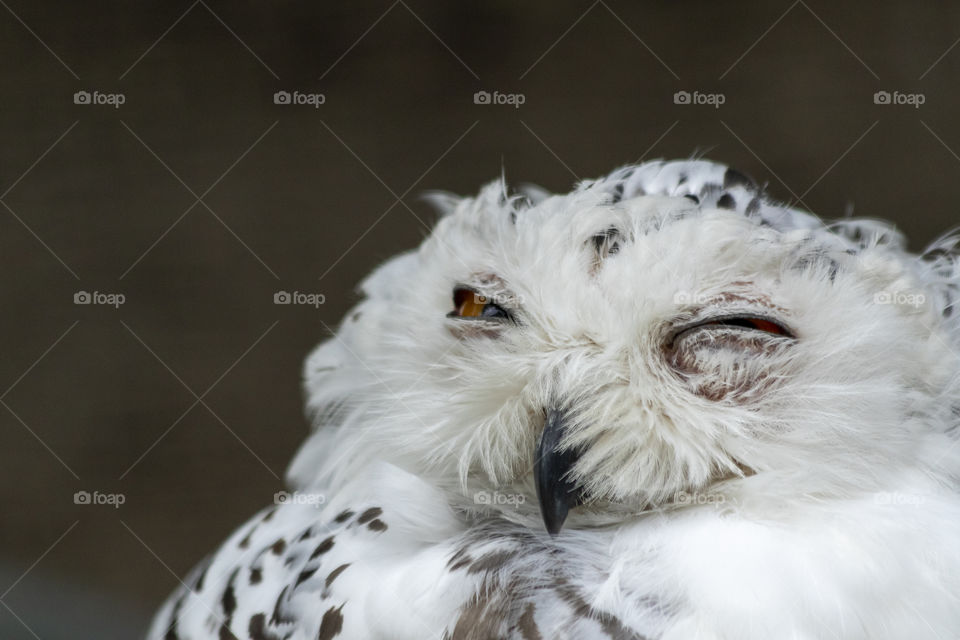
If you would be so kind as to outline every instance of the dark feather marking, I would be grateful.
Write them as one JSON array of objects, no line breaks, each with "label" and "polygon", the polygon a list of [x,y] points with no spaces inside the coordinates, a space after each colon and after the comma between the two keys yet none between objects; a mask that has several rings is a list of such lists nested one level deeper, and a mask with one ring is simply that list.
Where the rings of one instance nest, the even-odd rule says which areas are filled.
[{"label": "dark feather marking", "polygon": [[591,238],[595,251],[599,254],[603,252],[604,248],[607,248],[607,253],[614,254],[619,251],[619,246],[616,242],[620,235],[620,231],[613,226],[599,233],[592,236]]},{"label": "dark feather marking", "polygon": [[246,535],[242,538],[238,544],[239,548],[244,549],[248,548],[250,544],[252,535],[256,530],[258,525],[254,525]]},{"label": "dark feather marking", "polygon": [[369,529],[374,531],[381,532],[387,530],[388,526],[380,519],[375,519],[367,524]]},{"label": "dark feather marking", "polygon": [[265,614],[261,613],[253,615],[249,621],[248,632],[251,640],[282,640],[281,636],[268,631],[266,628],[266,623]]},{"label": "dark feather marking", "polygon": [[814,250],[805,255],[800,256],[792,266],[792,268],[801,271],[809,268],[826,267],[828,276],[830,282],[834,282],[838,273],[841,269],[841,264],[821,250]]},{"label": "dark feather marking", "polygon": [[759,212],[761,204],[759,198],[752,198],[745,208],[745,213],[748,215],[753,215]]},{"label": "dark feather marking", "polygon": [[236,635],[232,633],[226,622],[219,629],[218,635],[220,640],[239,640]]},{"label": "dark feather marking", "polygon": [[236,608],[236,599],[234,589],[234,584],[240,569],[240,567],[236,567],[231,573],[221,598],[221,604],[225,615],[229,622],[229,620]]},{"label": "dark feather marking", "polygon": [[321,624],[317,640],[330,640],[341,632],[343,625],[343,616],[341,612],[344,604],[337,608],[332,607],[324,613]]},{"label": "dark feather marking", "polygon": [[750,190],[756,190],[756,183],[748,176],[732,168],[727,168],[724,176],[723,187],[728,189],[734,186],[741,185]]},{"label": "dark feather marking", "polygon": [[266,640],[265,629],[266,619],[265,614],[259,613],[251,617],[248,626],[248,633],[252,640]]},{"label": "dark feather marking", "polygon": [[286,543],[284,539],[280,538],[271,545],[270,549],[273,554],[279,556],[283,554],[286,548]]},{"label": "dark feather marking", "polygon": [[334,536],[330,536],[319,544],[310,556],[308,560],[313,560],[319,556],[329,551],[334,545]]},{"label": "dark feather marking", "polygon": [[718,199],[716,205],[718,208],[725,209],[735,210],[736,206],[736,203],[734,199],[729,193],[725,193]]},{"label": "dark feather marking", "polygon": [[700,203],[700,198],[697,196],[693,194],[685,194],[684,197],[690,200],[695,204],[699,205]]},{"label": "dark feather marking", "polygon": [[363,512],[357,519],[357,524],[365,524],[370,521],[382,515],[383,511],[380,507],[372,507]]},{"label": "dark feather marking", "polygon": [[177,621],[173,620],[170,627],[168,627],[167,631],[164,636],[164,640],[179,640],[179,637],[177,633],[176,628]]},{"label": "dark feather marking", "polygon": [[335,517],[334,522],[339,523],[344,523],[354,515],[354,512],[350,510],[345,510]]},{"label": "dark feather marking", "polygon": [[523,613],[518,621],[518,629],[523,640],[543,640],[535,621],[534,613],[535,608],[533,603],[528,603],[525,608]]},{"label": "dark feather marking", "polygon": [[212,557],[207,557],[203,562],[202,567],[196,580],[194,586],[194,590],[198,593],[202,591],[206,575],[209,568],[212,563]]},{"label": "dark feather marking", "polygon": [[289,585],[287,585],[282,590],[277,599],[271,616],[270,623],[272,625],[285,624],[294,622],[293,619],[283,617],[282,612],[282,604],[285,598]]},{"label": "dark feather marking", "polygon": [[456,563],[449,566],[449,571],[455,571],[464,567],[468,565],[472,562],[472,559],[467,556],[462,559]]},{"label": "dark feather marking", "polygon": [[636,634],[622,624],[618,618],[610,614],[595,610],[562,578],[555,589],[560,598],[567,602],[574,610],[575,615],[594,620],[600,625],[604,633],[614,640],[649,640],[644,636]]},{"label": "dark feather marking", "polygon": [[621,201],[623,196],[624,188],[624,183],[621,181],[616,184],[614,190],[611,200],[611,203],[617,203]]},{"label": "dark feather marking", "polygon": [[327,577],[325,581],[325,588],[329,588],[330,586],[337,577],[350,566],[350,563],[346,563],[341,565],[333,570]]},{"label": "dark feather marking", "polygon": [[496,551],[485,555],[472,562],[467,571],[469,574],[473,574],[492,571],[500,568],[516,555],[516,550],[504,550],[502,551]]},{"label": "dark feather marking", "polygon": [[249,578],[249,582],[251,585],[255,584],[259,584],[262,580],[262,570],[259,568],[251,568]]},{"label": "dark feather marking", "polygon": [[263,522],[267,522],[270,521],[276,512],[277,508],[275,507],[274,507],[267,512],[262,519]]},{"label": "dark feather marking", "polygon": [[294,589],[314,575],[319,568],[320,567],[313,567],[315,568],[303,570],[298,576],[296,581],[294,585]]},{"label": "dark feather marking", "polygon": [[220,640],[238,640],[232,632],[230,628],[232,621],[232,617],[237,605],[234,588],[235,581],[240,570],[240,567],[236,567],[230,575],[225,589],[221,598],[221,605],[224,612],[224,620],[219,629],[219,636]]},{"label": "dark feather marking", "polygon": [[[461,612],[449,640],[471,640],[475,638],[493,638],[491,625],[495,622],[484,614],[491,603],[491,593],[482,590],[477,596],[468,603]],[[483,630],[488,630],[488,635],[483,635]]]},{"label": "dark feather marking", "polygon": [[708,198],[711,196],[722,192],[723,190],[722,186],[718,184],[714,183],[706,183],[702,188],[700,194],[702,198]]},{"label": "dark feather marking", "polygon": [[454,571],[470,564],[473,560],[468,554],[466,547],[461,547],[457,552],[453,554],[448,562],[448,568],[450,571]]}]

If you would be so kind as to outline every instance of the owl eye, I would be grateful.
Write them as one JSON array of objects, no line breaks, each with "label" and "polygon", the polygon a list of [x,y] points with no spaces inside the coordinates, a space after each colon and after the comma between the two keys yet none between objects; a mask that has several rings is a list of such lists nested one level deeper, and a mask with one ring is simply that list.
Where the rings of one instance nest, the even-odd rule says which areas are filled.
[{"label": "owl eye", "polygon": [[765,318],[744,316],[742,317],[732,317],[709,321],[698,326],[703,327],[717,326],[720,327],[737,327],[764,332],[769,334],[793,337],[791,333],[784,327],[776,322]]},{"label": "owl eye", "polygon": [[485,296],[471,289],[463,287],[454,288],[453,297],[454,310],[447,317],[456,318],[487,319],[493,320],[502,319],[511,319],[509,313]]},{"label": "owl eye", "polygon": [[757,316],[741,315],[743,316],[730,316],[710,319],[698,323],[693,326],[685,327],[677,334],[677,338],[692,332],[702,330],[730,328],[743,330],[747,332],[754,332],[791,338],[795,337],[791,331],[777,321],[765,317]]}]

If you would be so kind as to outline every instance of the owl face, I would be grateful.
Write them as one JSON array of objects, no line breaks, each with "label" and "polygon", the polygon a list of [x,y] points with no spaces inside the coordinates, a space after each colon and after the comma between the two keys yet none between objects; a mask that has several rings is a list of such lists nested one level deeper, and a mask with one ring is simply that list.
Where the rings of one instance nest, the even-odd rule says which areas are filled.
[{"label": "owl face", "polygon": [[[679,496],[714,494],[732,502],[755,496],[775,500],[876,491],[890,476],[926,457],[927,435],[941,433],[957,368],[938,310],[924,298],[924,287],[905,260],[883,245],[861,246],[825,229],[776,229],[735,211],[705,208],[688,198],[642,196],[617,202],[589,190],[527,204],[490,187],[477,198],[460,202],[416,252],[393,261],[368,281],[352,348],[365,381],[344,424],[383,457],[469,494],[479,488],[516,492],[540,507],[548,531],[556,532],[572,508],[623,514],[680,504]],[[908,296],[918,304],[887,304],[885,296]]]}]

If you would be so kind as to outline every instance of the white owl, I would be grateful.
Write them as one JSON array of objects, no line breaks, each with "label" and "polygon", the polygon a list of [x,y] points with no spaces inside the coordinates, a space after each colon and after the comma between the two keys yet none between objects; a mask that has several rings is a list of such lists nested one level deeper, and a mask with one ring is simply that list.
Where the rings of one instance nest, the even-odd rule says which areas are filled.
[{"label": "white owl", "polygon": [[772,204],[748,178],[726,167],[701,160],[629,166],[560,196],[529,188],[512,195],[500,180],[471,198],[433,197],[446,213],[420,248],[388,261],[362,284],[364,299],[306,362],[306,385],[315,428],[289,469],[290,498],[255,515],[190,576],[156,616],[150,639],[419,640],[568,639],[943,639],[960,637],[960,325],[953,311],[960,281],[957,240],[941,240],[922,256],[910,254],[896,229],[880,222],[851,219],[828,225],[807,213]]}]

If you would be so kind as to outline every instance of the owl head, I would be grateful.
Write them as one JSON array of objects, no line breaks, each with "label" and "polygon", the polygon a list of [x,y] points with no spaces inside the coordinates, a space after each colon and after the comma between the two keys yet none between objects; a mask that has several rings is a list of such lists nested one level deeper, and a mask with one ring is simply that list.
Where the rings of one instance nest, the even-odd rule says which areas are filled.
[{"label": "owl head", "polygon": [[683,161],[627,167],[559,196],[528,187],[512,194],[501,179],[471,197],[433,196],[445,213],[420,247],[383,264],[361,285],[363,299],[306,362],[308,405],[317,428],[290,468],[292,484],[334,486],[380,462],[396,465],[436,484],[464,514],[542,521],[548,531],[625,519],[653,509],[694,508],[706,502],[733,508],[835,499],[884,490],[912,473],[952,483],[960,467],[953,447],[960,410],[960,328],[951,313],[960,283],[955,240],[943,239],[922,255],[910,254],[892,225],[853,218],[829,225],[804,212],[772,204],[744,175],[708,161]]}]

